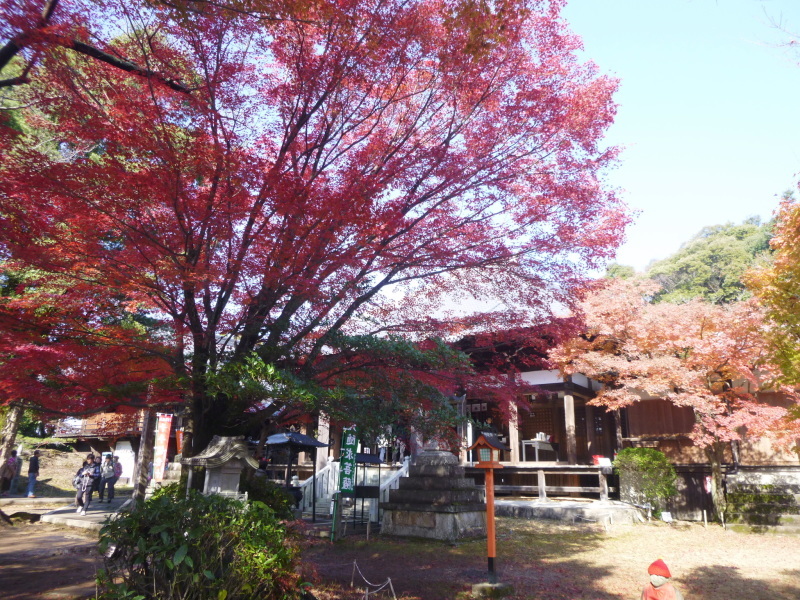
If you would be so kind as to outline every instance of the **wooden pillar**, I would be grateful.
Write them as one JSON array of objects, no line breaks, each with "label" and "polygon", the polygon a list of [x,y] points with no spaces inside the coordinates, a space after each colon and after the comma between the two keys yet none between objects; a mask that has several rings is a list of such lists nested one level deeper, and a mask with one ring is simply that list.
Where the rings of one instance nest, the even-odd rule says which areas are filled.
[{"label": "wooden pillar", "polygon": [[599,448],[596,438],[594,422],[594,407],[587,404],[585,407],[586,431],[587,441],[587,449],[590,457],[595,454],[598,454]]},{"label": "wooden pillar", "polygon": [[539,498],[541,500],[546,500],[547,498],[546,488],[545,471],[540,469],[537,473],[537,479]]},{"label": "wooden pillar", "polygon": [[509,408],[510,410],[509,425],[509,433],[508,444],[510,448],[510,460],[513,465],[518,465],[520,461],[519,430],[519,420],[518,407],[512,403]]},{"label": "wooden pillar", "polygon": [[[320,413],[318,420],[317,439],[321,442],[326,443],[330,443],[330,424],[329,419],[326,413]],[[328,464],[329,448],[319,448],[316,453],[315,466],[317,471],[321,470]]]},{"label": "wooden pillar", "polygon": [[566,394],[564,397],[565,422],[568,464],[573,465],[577,464],[577,454],[576,441],[574,399],[572,395]]},{"label": "wooden pillar", "polygon": [[622,414],[620,409],[615,409],[613,413],[615,429],[615,451],[617,452],[623,448],[622,426],[621,425]]},{"label": "wooden pillar", "polygon": [[457,434],[460,441],[459,452],[459,464],[464,465],[468,462],[468,451],[465,449],[471,445],[471,423],[466,419],[467,415],[466,406],[466,393],[461,396],[455,396],[457,411],[460,418],[457,427]]},{"label": "wooden pillar", "polygon": [[607,478],[605,474],[601,470],[599,474],[600,499],[602,501],[607,501],[609,496],[608,495],[608,487]]},{"label": "wooden pillar", "polygon": [[[306,464],[309,460],[309,453],[305,451],[301,451],[297,453],[297,474],[299,477],[299,472],[300,466]],[[311,433],[309,426],[306,422],[300,426],[300,433],[306,435],[310,435]]]}]

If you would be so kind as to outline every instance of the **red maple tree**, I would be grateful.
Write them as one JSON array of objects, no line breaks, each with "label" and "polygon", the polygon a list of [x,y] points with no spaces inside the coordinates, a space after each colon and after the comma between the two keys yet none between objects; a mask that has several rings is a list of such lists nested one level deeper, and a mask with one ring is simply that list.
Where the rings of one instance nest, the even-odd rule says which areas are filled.
[{"label": "red maple tree", "polygon": [[[36,269],[31,281],[62,283],[71,298],[57,317],[63,335],[50,339],[46,351],[60,351],[62,369],[80,360],[79,349],[107,347],[109,359],[132,359],[126,373],[167,373],[185,384],[190,448],[202,448],[224,419],[227,397],[208,388],[207,375],[253,354],[304,381],[323,381],[335,355],[352,356],[341,347],[343,335],[438,334],[545,316],[553,305],[571,306],[589,271],[611,256],[627,221],[622,203],[601,184],[601,172],[617,155],[600,144],[615,111],[611,96],[617,84],[574,58],[580,43],[559,19],[560,2],[478,4],[471,2],[249,2],[247,13],[195,1],[166,6],[137,1],[63,0],[46,26],[12,2],[5,38],[25,42],[9,65],[26,71],[27,86],[13,85],[14,120],[7,120],[0,145],[0,223],[3,251],[10,269]],[[433,318],[437,310],[472,298],[492,298],[510,308],[469,318]],[[78,51],[74,39],[142,68],[132,69]],[[37,372],[9,340],[3,355],[17,358],[14,373]],[[11,314],[26,295],[7,298],[2,309]],[[118,324],[121,312],[135,321],[128,330]]]},{"label": "red maple tree", "polygon": [[659,287],[651,282],[615,279],[608,281],[586,299],[582,306],[585,317],[585,333],[562,344],[549,355],[566,374],[581,373],[605,384],[591,403],[615,410],[649,397],[663,398],[679,406],[692,408],[696,423],[690,437],[695,445],[703,449],[712,469],[712,499],[718,515],[725,511],[722,469],[725,449],[733,444],[733,453],[737,452],[736,443],[746,437],[772,436],[778,442],[792,443],[795,434],[787,408],[767,401],[760,393],[778,391],[790,406],[800,402],[800,397],[793,389],[776,383],[778,370],[771,360],[763,309],[753,300],[718,306],[700,300],[681,304],[653,304],[648,300]]}]

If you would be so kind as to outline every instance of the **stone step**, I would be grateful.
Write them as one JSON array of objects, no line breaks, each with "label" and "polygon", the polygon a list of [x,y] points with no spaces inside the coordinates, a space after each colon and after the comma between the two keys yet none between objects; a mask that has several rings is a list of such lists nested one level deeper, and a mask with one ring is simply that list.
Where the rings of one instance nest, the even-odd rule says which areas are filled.
[{"label": "stone step", "polygon": [[399,489],[390,491],[389,500],[390,503],[413,503],[431,505],[442,505],[483,502],[484,496],[482,489],[460,490],[436,490],[414,489]]},{"label": "stone step", "polygon": [[430,477],[463,478],[465,472],[463,466],[457,465],[441,465],[424,464],[420,465],[413,465],[409,467],[409,477]]},{"label": "stone step", "polygon": [[768,525],[764,525],[741,523],[727,523],[726,526],[729,530],[741,533],[763,533],[800,536],[800,526]]},{"label": "stone step", "polygon": [[777,513],[767,514],[760,514],[736,512],[731,512],[727,514],[728,522],[752,525],[775,526],[800,527],[800,515],[789,515]]},{"label": "stone step", "polygon": [[416,477],[410,477],[399,479],[399,489],[408,490],[414,489],[437,490],[454,490],[483,489],[476,486],[474,480],[467,478],[456,479],[452,478],[420,476]]}]

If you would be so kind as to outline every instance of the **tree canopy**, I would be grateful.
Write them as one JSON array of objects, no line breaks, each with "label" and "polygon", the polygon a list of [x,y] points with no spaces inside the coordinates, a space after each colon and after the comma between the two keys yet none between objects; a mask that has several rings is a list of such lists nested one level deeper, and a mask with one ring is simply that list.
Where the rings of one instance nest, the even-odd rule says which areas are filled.
[{"label": "tree canopy", "polygon": [[615,410],[649,397],[664,399],[678,406],[690,407],[694,412],[696,422],[691,438],[696,445],[704,449],[712,465],[716,486],[714,497],[716,509],[722,510],[721,464],[723,446],[747,436],[782,436],[787,445],[794,443],[798,424],[788,419],[790,409],[766,402],[758,392],[780,391],[790,407],[796,406],[800,399],[794,388],[777,384],[778,368],[771,359],[763,310],[754,299],[722,305],[696,300],[680,304],[651,302],[658,288],[653,282],[615,279],[589,296],[584,303],[585,327],[583,335],[569,339],[551,352],[551,357],[565,374],[581,373],[605,384],[592,402]]},{"label": "tree canopy", "polygon": [[771,245],[774,252],[773,259],[770,263],[754,269],[747,273],[746,281],[765,308],[767,319],[772,326],[769,330],[774,359],[781,369],[784,381],[790,385],[797,385],[800,381],[800,265],[800,244],[798,238],[798,233],[800,226],[800,209],[796,201],[790,197],[786,197],[779,207],[776,218],[775,234],[771,241]]},{"label": "tree canopy", "polygon": [[[601,144],[604,131],[613,120],[615,83],[574,57],[580,43],[559,17],[560,2],[417,2],[259,1],[226,5],[202,2],[153,3],[142,0],[64,0],[41,3],[5,3],[0,14],[5,44],[0,67],[12,68],[5,94],[13,94],[15,123],[4,117],[0,149],[0,248],[7,268],[27,276],[2,302],[4,337],[0,351],[6,373],[3,394],[62,411],[84,412],[132,397],[131,403],[185,402],[190,426],[185,439],[199,449],[226,421],[232,394],[209,386],[209,376],[253,356],[278,369],[283,382],[357,388],[357,378],[381,368],[388,391],[405,371],[363,340],[392,333],[423,339],[480,326],[542,319],[555,304],[570,306],[590,273],[612,255],[627,222],[624,205],[602,183],[603,170],[617,154]],[[455,385],[433,353],[416,362],[424,385],[446,395]],[[491,296],[509,308],[462,319],[447,318],[442,308]],[[266,402],[260,409],[274,412],[282,402]],[[261,379],[267,396],[276,383]]]},{"label": "tree canopy", "polygon": [[739,224],[730,223],[706,227],[679,249],[675,254],[648,267],[645,275],[659,284],[662,288],[656,293],[655,300],[661,302],[684,302],[699,298],[717,304],[733,302],[747,298],[748,292],[742,278],[746,271],[769,253],[772,223],[760,223],[759,217],[754,217]]}]

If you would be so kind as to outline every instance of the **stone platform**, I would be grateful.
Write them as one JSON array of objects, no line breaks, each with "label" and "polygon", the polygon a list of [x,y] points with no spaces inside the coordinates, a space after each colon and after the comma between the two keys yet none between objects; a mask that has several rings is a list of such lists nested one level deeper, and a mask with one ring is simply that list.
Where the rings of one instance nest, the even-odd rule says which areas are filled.
[{"label": "stone platform", "polygon": [[473,480],[464,476],[464,468],[458,464],[456,457],[452,453],[434,450],[421,453],[417,458],[416,464],[409,467],[409,476],[400,480],[398,489],[390,490],[389,501],[380,505],[384,511],[381,529],[381,534],[405,537],[418,537],[451,541],[464,538],[486,536],[486,511],[483,489],[475,484]]},{"label": "stone platform", "polygon": [[496,516],[513,517],[527,519],[542,519],[557,520],[569,522],[596,522],[604,525],[621,524],[632,524],[642,522],[647,518],[642,510],[626,503],[612,500],[600,501],[596,500],[588,501],[569,499],[551,499],[543,500],[535,499],[495,498],[495,512]]}]

